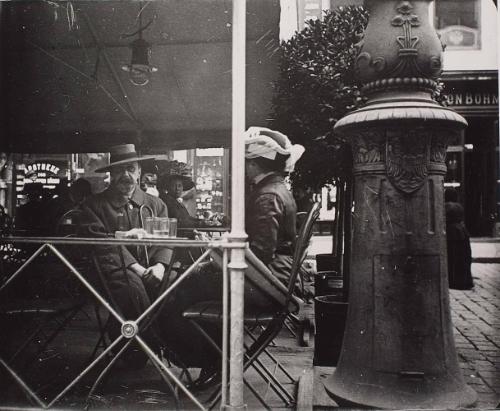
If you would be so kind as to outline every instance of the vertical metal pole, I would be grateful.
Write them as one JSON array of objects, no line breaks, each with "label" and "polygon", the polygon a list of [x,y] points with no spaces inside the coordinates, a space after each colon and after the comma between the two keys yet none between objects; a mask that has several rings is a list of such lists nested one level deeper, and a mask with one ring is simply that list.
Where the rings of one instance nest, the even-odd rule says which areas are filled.
[{"label": "vertical metal pole", "polygon": [[[496,199],[500,198],[500,139],[500,122],[498,117],[496,123],[497,140],[496,144],[498,145],[497,157],[496,178]],[[500,76],[498,76],[498,73],[500,69],[500,41],[497,40],[497,90],[498,96],[500,96]],[[497,213],[496,222],[493,235],[498,237],[500,234],[500,206],[497,202],[496,213]],[[497,31],[500,27],[500,9],[497,0],[496,4],[497,12]]]},{"label": "vertical metal pole", "polygon": [[[231,209],[231,216],[232,226],[229,241],[243,243],[246,239],[244,209],[245,202],[244,198],[245,192],[244,147],[243,134],[245,130],[245,99],[246,29],[246,0],[233,0],[233,16],[232,61],[232,173],[231,190],[232,194]],[[225,409],[234,410],[246,408],[243,397],[243,361],[244,357],[243,338],[244,277],[244,273],[247,266],[245,262],[245,250],[244,246],[231,250],[231,260],[228,266],[230,273],[230,302],[231,306],[230,323],[230,369],[229,404],[221,404]]]},{"label": "vertical metal pole", "polygon": [[221,404],[224,405],[227,403],[227,384],[228,380],[227,376],[228,370],[227,358],[228,346],[228,318],[229,306],[228,308],[229,300],[228,296],[229,290],[229,282],[227,269],[228,259],[228,251],[225,247],[223,250],[223,262],[222,266],[223,282],[222,299],[223,297],[223,322],[222,345],[222,373],[221,377],[222,382],[221,391]]}]

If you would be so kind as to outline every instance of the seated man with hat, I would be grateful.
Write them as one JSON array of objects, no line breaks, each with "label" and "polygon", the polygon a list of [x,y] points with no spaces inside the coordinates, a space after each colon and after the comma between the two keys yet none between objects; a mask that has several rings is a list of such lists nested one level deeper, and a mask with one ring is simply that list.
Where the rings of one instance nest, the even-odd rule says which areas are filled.
[{"label": "seated man with hat", "polygon": [[[91,235],[113,235],[118,231],[128,231],[135,228],[141,228],[141,219],[149,216],[168,217],[167,206],[158,198],[142,191],[139,186],[141,170],[140,162],[153,158],[154,156],[139,157],[133,144],[124,144],[110,148],[110,165],[94,171],[110,173],[110,186],[102,192],[91,196],[85,201],[83,208],[86,213],[86,224]],[[98,263],[106,279],[111,296],[118,306],[126,320],[135,320],[151,303],[150,299],[153,295],[147,295],[155,292],[163,277],[171,256],[171,251],[164,247],[148,246],[149,266],[146,257],[144,247],[130,246],[102,246],[96,247]]]}]

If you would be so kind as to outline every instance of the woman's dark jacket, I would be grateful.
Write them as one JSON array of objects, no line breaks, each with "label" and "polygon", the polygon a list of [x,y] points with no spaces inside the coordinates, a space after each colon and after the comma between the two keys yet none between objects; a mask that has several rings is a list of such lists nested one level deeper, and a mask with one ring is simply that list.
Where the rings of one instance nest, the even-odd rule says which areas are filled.
[{"label": "woman's dark jacket", "polygon": [[283,176],[277,172],[265,177],[253,187],[249,193],[245,211],[246,227],[250,248],[260,260],[270,268],[276,276],[287,285],[292,263],[292,258],[296,235],[296,204],[291,192],[286,187]]},{"label": "woman's dark jacket", "polygon": [[170,219],[171,218],[177,218],[179,228],[192,228],[198,226],[198,220],[190,215],[186,207],[173,196],[169,193],[161,192],[160,194],[160,198],[167,206]]}]

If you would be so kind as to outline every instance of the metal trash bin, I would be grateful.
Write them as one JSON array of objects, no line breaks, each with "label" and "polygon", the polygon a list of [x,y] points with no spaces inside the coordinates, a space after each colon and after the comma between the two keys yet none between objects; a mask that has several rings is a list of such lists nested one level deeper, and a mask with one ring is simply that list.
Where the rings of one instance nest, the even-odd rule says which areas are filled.
[{"label": "metal trash bin", "polygon": [[315,297],[315,323],[316,327],[314,357],[313,364],[320,366],[336,366],[340,357],[341,350],[346,321],[348,304],[345,300],[342,292],[338,292],[333,294]]},{"label": "metal trash bin", "polygon": [[330,253],[331,254],[316,254],[316,265],[317,271],[340,271],[340,258]]},{"label": "metal trash bin", "polygon": [[315,282],[314,284],[316,297],[321,296],[333,294],[340,292],[342,292],[343,287],[343,283],[342,276],[336,271],[319,271],[319,269],[314,278]]}]

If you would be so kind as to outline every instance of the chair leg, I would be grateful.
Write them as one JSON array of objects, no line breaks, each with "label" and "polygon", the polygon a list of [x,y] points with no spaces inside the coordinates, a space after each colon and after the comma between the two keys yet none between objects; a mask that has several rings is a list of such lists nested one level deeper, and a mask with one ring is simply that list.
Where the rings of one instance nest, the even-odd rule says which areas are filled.
[{"label": "chair leg", "polygon": [[[277,359],[275,356],[274,357],[266,347],[263,351],[276,365],[282,372],[291,382],[295,382],[295,380],[291,375],[283,366]],[[247,333],[254,342],[256,341],[256,337],[250,332]]]},{"label": "chair leg", "polygon": [[106,349],[108,345],[106,338],[106,331],[110,323],[111,317],[109,317],[104,324],[103,320],[99,312],[99,307],[95,305],[96,320],[97,318],[99,333],[99,338],[88,360],[92,360],[95,356],[100,348]]},{"label": "chair leg", "polygon": [[[257,358],[264,350],[271,341],[275,338],[279,331],[279,327],[275,327],[270,324],[268,327],[247,350],[247,360],[244,366],[244,371],[251,365],[252,365]],[[265,372],[270,376],[265,380],[269,382],[273,381],[271,386],[278,396],[277,390],[280,390],[285,393],[284,395],[290,398],[290,400],[293,404],[293,398],[288,392],[264,366],[263,368],[267,371]],[[275,318],[273,322],[282,324],[284,318]]]},{"label": "chair leg", "polygon": [[[278,380],[274,374],[266,368],[266,367],[262,362],[257,356],[249,365],[267,382],[269,387],[283,400],[285,404],[289,405],[295,401],[293,397]],[[291,381],[294,382],[294,380]]]},{"label": "chair leg", "polygon": [[[190,321],[200,333],[220,354],[222,357],[222,350],[201,326],[194,320],[190,320]],[[271,410],[265,401],[265,400],[249,382],[246,378],[243,378],[244,383],[250,390],[259,401],[264,406],[266,410]],[[218,387],[209,397],[210,402],[209,409],[213,409],[220,400],[221,394],[221,387]],[[214,395],[217,394],[213,400],[210,400]]]}]

